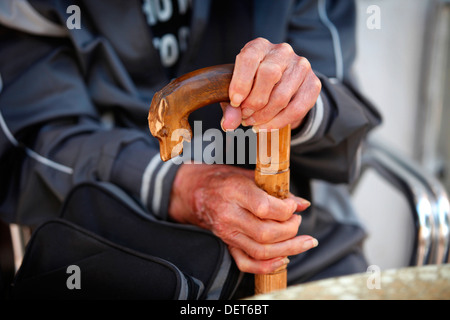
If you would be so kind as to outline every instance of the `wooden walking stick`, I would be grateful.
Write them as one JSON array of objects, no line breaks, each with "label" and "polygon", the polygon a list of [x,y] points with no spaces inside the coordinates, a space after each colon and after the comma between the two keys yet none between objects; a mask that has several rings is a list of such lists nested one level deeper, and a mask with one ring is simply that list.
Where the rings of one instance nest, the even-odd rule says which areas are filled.
[{"label": "wooden walking stick", "polygon": [[[196,110],[210,104],[229,101],[229,96],[228,92],[234,66],[230,64],[205,68],[189,73],[174,80],[154,95],[150,108],[148,117],[150,132],[159,140],[161,160],[166,161],[182,153],[182,140],[191,141],[192,133],[188,120],[189,115]],[[258,132],[257,137],[257,160],[255,174],[255,181],[258,186],[270,194],[279,198],[287,198],[289,191],[289,165],[290,143],[290,125],[272,132]],[[265,293],[286,288],[286,267],[272,274],[255,275],[255,294]]]},{"label": "wooden walking stick", "polygon": [[[258,186],[269,194],[278,198],[283,199],[287,198],[289,194],[289,180],[290,172],[289,168],[290,158],[290,124],[282,129],[271,132],[257,132],[257,158],[255,172],[255,182]],[[272,291],[279,290],[286,288],[287,282],[287,274],[286,265],[282,269],[270,274],[255,275],[255,294],[267,293]]]}]

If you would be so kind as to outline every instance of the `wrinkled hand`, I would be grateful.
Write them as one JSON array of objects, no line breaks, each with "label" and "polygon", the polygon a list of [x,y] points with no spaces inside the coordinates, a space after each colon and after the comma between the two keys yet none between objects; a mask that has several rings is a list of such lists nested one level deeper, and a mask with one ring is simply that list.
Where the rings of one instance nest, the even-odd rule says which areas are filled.
[{"label": "wrinkled hand", "polygon": [[245,126],[253,126],[255,130],[262,129],[278,129],[290,124],[292,129],[298,127],[308,112],[315,104],[321,90],[321,82],[314,73],[308,60],[297,55],[289,44],[285,43],[279,44],[273,44],[262,38],[258,38],[246,44],[236,58],[235,67],[229,89],[230,104],[221,103],[224,115],[221,123],[223,130],[235,130],[241,123]]},{"label": "wrinkled hand", "polygon": [[178,171],[173,185],[169,210],[170,217],[177,222],[192,224],[210,230],[227,244],[232,255],[239,269],[244,272],[259,274],[269,273],[286,265],[288,261],[285,257],[298,254],[316,246],[318,241],[310,236],[296,236],[301,222],[301,216],[293,212],[303,211],[310,205],[308,201],[292,196],[283,200],[272,197],[255,185],[253,171],[225,165],[215,165],[183,164]]}]

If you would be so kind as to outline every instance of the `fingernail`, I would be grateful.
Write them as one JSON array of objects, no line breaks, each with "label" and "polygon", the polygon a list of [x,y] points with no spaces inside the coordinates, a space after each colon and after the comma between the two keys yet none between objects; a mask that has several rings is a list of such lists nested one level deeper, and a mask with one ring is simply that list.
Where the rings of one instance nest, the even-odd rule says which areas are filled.
[{"label": "fingernail", "polygon": [[275,264],[276,269],[273,271],[276,272],[280,271],[286,268],[290,261],[287,257],[285,258],[284,258],[276,263]]},{"label": "fingernail", "polygon": [[245,126],[249,126],[253,125],[256,121],[252,118],[254,117],[250,117],[248,118],[243,120],[242,123]]},{"label": "fingernail", "polygon": [[225,133],[226,131],[223,126],[223,123],[225,119],[224,118],[223,116],[220,122],[221,129],[222,129]]},{"label": "fingernail", "polygon": [[301,198],[296,198],[299,199],[300,205],[308,207],[311,206],[311,202],[308,201],[308,200]]},{"label": "fingernail", "polygon": [[304,242],[303,247],[305,250],[313,248],[318,246],[318,240],[314,238],[313,238],[311,239],[310,239]]},{"label": "fingernail", "polygon": [[239,107],[243,100],[243,97],[239,94],[234,94],[230,102],[231,106],[235,107]]}]

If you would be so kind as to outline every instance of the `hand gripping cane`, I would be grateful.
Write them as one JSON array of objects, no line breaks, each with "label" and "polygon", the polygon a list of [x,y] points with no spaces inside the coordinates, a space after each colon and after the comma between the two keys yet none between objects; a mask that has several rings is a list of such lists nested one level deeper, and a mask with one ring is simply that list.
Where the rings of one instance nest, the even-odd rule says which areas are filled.
[{"label": "hand gripping cane", "polygon": [[[192,137],[192,131],[188,122],[189,115],[194,111],[202,107],[215,103],[229,101],[229,87],[234,65],[230,64],[210,67],[191,72],[174,80],[154,95],[149,112],[148,120],[151,133],[159,140],[161,160],[166,161],[182,153],[182,140],[190,141]],[[269,194],[282,199],[288,197],[289,191],[289,165],[290,143],[290,124],[282,129],[257,133],[257,154],[255,174],[255,183]],[[265,293],[286,288],[287,276],[286,267],[271,274],[255,275],[255,294]]]}]

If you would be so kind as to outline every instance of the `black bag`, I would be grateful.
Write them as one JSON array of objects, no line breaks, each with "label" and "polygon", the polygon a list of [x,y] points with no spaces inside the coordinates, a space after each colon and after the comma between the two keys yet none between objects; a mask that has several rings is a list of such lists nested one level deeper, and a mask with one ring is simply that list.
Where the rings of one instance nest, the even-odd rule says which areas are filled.
[{"label": "black bag", "polygon": [[[12,298],[87,299],[225,299],[231,298],[241,279],[241,275],[223,242],[208,231],[195,227],[157,220],[146,212],[130,197],[117,187],[107,183],[86,183],[74,188],[64,204],[60,218],[45,222],[34,231],[26,250],[23,262],[14,280],[11,292]],[[75,265],[79,271],[80,288],[69,288],[69,277],[73,276],[68,266]]]}]

